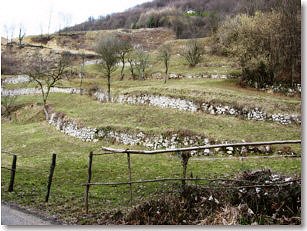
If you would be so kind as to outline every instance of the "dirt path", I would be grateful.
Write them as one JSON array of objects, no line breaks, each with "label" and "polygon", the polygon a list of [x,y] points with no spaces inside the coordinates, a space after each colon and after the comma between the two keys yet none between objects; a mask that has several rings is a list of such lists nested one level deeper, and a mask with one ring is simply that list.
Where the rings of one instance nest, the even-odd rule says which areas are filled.
[{"label": "dirt path", "polygon": [[52,223],[48,221],[46,221],[42,219],[37,216],[24,212],[20,210],[4,204],[2,202],[1,207],[1,225],[52,225]]}]

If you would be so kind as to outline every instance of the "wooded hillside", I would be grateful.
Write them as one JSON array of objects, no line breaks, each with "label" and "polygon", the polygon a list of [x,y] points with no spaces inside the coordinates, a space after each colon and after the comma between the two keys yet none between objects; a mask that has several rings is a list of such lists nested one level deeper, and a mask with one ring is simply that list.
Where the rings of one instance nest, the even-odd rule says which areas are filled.
[{"label": "wooded hillside", "polygon": [[206,0],[202,1],[196,0],[155,0],[134,7],[123,12],[100,17],[96,19],[90,16],[87,21],[64,29],[61,31],[79,31],[98,30],[124,28],[128,28],[132,29],[143,28],[168,27],[173,29],[176,33],[177,38],[188,38],[203,37],[209,35],[216,30],[220,22],[224,20],[228,16],[232,16],[241,13],[246,13],[250,15],[254,14],[256,10],[266,11],[276,7],[277,0],[269,0],[271,1],[261,0],[254,1],[248,0]]}]

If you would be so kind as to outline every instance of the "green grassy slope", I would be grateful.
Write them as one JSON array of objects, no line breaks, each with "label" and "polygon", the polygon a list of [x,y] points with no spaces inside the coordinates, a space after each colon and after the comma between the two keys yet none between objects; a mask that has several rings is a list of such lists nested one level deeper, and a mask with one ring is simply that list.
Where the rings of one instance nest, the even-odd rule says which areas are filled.
[{"label": "green grassy slope", "polygon": [[[128,186],[110,187],[92,186],[90,192],[90,216],[84,216],[84,187],[80,185],[87,180],[87,154],[92,150],[99,150],[99,147],[112,145],[101,141],[94,143],[83,142],[77,139],[66,136],[49,125],[45,121],[35,122],[20,119],[19,123],[2,121],[2,149],[18,154],[17,168],[14,192],[8,194],[7,189],[9,181],[9,171],[2,168],[2,200],[12,202],[31,207],[70,223],[77,223],[82,224],[98,221],[102,213],[109,211],[127,210],[129,201],[129,190]],[[270,168],[275,172],[290,175],[300,175],[301,169],[301,163],[299,159],[251,159],[240,162],[237,158],[209,161],[192,159],[188,168],[188,174],[192,171],[194,176],[211,178],[218,177],[232,177],[240,171],[256,169]],[[162,177],[180,177],[182,172],[180,159],[172,155],[165,155],[145,156],[137,155],[132,157],[132,179],[150,179]],[[127,157],[115,155],[94,156],[92,182],[127,181]],[[167,189],[171,184],[157,183],[133,186],[133,192],[134,204],[158,194],[157,193]],[[44,203],[49,168],[52,153],[57,153],[57,163],[54,176],[49,203]],[[2,166],[9,167],[11,163],[11,156],[2,153]],[[112,147],[123,148],[113,143]],[[24,114],[19,118],[27,118]]]},{"label": "green grassy slope", "polygon": [[[64,112],[69,118],[76,119],[86,126],[95,127],[103,127],[110,126],[120,130],[141,131],[151,134],[159,134],[171,131],[186,130],[218,140],[235,140],[239,141],[243,140],[250,141],[281,140],[288,139],[300,139],[301,133],[300,127],[296,125],[283,126],[275,123],[255,121],[242,120],[238,118],[225,116],[217,116],[200,113],[184,112],[171,109],[163,109],[147,106],[101,103],[86,96],[61,94],[50,94],[49,104],[53,107],[55,111]],[[39,96],[21,96],[17,98],[17,103],[27,103],[40,102]]]}]

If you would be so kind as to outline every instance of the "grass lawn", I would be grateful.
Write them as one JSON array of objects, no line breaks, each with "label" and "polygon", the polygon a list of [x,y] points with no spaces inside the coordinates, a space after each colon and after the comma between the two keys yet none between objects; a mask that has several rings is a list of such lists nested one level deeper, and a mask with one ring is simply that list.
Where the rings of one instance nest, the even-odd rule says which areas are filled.
[{"label": "grass lawn", "polygon": [[[13,120],[12,122],[2,121],[2,149],[18,154],[17,167],[14,192],[8,194],[7,189],[9,181],[9,171],[2,168],[2,200],[19,204],[40,210],[50,215],[54,215],[65,222],[82,224],[96,222],[104,212],[111,211],[125,210],[129,208],[129,190],[128,186],[108,187],[92,186],[90,192],[90,215],[86,216],[83,209],[84,205],[83,197],[84,193],[84,187],[80,185],[86,182],[87,174],[88,153],[92,150],[98,150],[102,146],[110,146],[112,145],[102,141],[95,143],[83,142],[77,139],[66,136],[40,119],[35,122],[26,119],[26,115],[20,115],[21,119],[17,122]],[[270,168],[275,172],[290,175],[301,175],[301,159],[250,159],[243,161],[231,159],[208,161],[191,158],[188,170],[188,175],[192,171],[194,176],[211,178],[220,177],[230,178],[242,170]],[[180,159],[173,155],[166,155],[144,156],[138,155],[132,156],[132,180],[149,179],[163,177],[180,177],[182,171]],[[92,182],[127,181],[127,159],[125,155],[106,155],[102,156],[94,156]],[[170,183],[153,183],[151,184],[137,185],[133,186],[134,205],[169,188]],[[51,160],[51,156],[53,152],[57,153],[57,163],[49,203],[44,202],[49,168]],[[10,167],[12,156],[2,153],[2,166]],[[123,148],[123,146],[113,144],[112,147]],[[27,111],[20,111],[21,114]]]}]

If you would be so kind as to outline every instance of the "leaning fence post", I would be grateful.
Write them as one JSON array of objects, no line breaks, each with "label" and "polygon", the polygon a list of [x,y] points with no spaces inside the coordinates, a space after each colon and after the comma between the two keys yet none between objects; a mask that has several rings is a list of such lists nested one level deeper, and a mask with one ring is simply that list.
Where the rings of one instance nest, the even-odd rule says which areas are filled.
[{"label": "leaning fence post", "polygon": [[129,181],[130,195],[130,203],[132,207],[132,186],[131,179],[132,181],[131,172],[131,161],[130,154],[131,153],[127,152],[128,168]]},{"label": "leaning fence post", "polygon": [[49,198],[50,192],[52,181],[54,171],[56,164],[56,154],[53,154],[52,156],[52,160],[51,162],[49,175],[48,179],[47,192],[45,199],[45,202],[48,202]]},{"label": "leaning fence post", "polygon": [[16,169],[17,155],[13,155],[13,158],[11,170],[11,174],[9,186],[8,191],[11,192],[13,191],[14,185],[14,181],[15,177]]},{"label": "leaning fence post", "polygon": [[88,178],[85,191],[85,206],[86,214],[88,214],[88,207],[89,191],[90,185],[92,174],[92,166],[93,152],[91,151],[89,155],[88,166]]}]

